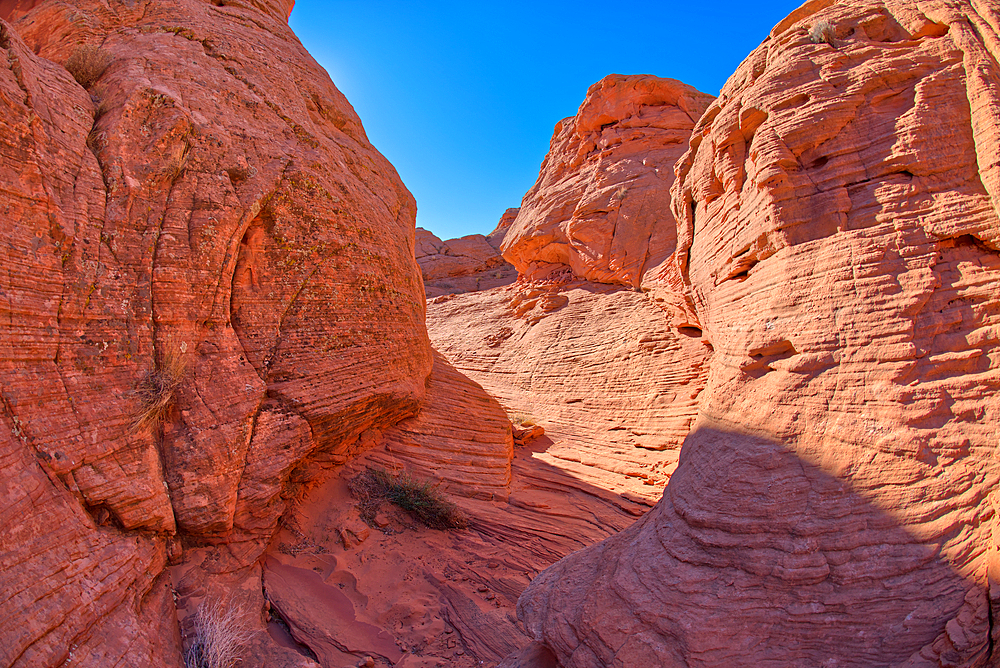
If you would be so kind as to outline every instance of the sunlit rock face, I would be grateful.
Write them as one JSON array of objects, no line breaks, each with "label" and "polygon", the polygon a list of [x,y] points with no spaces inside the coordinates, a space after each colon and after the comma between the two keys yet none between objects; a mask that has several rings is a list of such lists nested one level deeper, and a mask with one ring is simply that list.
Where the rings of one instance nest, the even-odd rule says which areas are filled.
[{"label": "sunlit rock face", "polygon": [[427,298],[487,290],[509,284],[517,280],[517,272],[499,253],[500,245],[518,209],[508,209],[494,230],[488,235],[477,234],[443,241],[431,232],[422,228],[416,228],[416,260],[420,266]]},{"label": "sunlit rock face", "polygon": [[503,255],[525,278],[540,278],[560,266],[570,267],[576,276],[591,281],[639,287],[645,275],[673,252],[676,240],[668,193],[674,178],[673,165],[686,149],[692,127],[714,98],[678,81],[647,75],[612,75],[591,86],[576,116],[562,120],[556,126],[547,155],[534,186],[525,196],[518,214],[503,240]]},{"label": "sunlit rock face", "polygon": [[[433,360],[423,324],[425,303],[414,253],[414,202],[392,167],[370,144],[352,107],[298,42],[286,22],[291,2],[224,3],[192,0],[134,3],[75,0],[3,3],[0,25],[0,257],[0,549],[0,613],[10,622],[0,632],[0,666],[132,666],[177,665],[177,623],[161,569],[188,542],[228,544],[233,564],[251,563],[266,544],[288,500],[319,464],[341,463],[357,449],[358,436],[416,413]],[[63,68],[82,44],[103,49],[107,67],[91,79]]]},{"label": "sunlit rock face", "polygon": [[998,221],[1000,126],[1000,11],[981,2],[808,2],[784,21],[740,67],[693,130],[690,151],[677,163],[672,203],[679,241],[673,267],[713,353],[695,425],[682,450],[679,466],[657,507],[630,530],[554,565],[535,580],[518,604],[528,629],[568,666],[870,665],[981,666],[991,661],[990,570],[996,559],[995,526],[1000,368],[1000,225]]}]

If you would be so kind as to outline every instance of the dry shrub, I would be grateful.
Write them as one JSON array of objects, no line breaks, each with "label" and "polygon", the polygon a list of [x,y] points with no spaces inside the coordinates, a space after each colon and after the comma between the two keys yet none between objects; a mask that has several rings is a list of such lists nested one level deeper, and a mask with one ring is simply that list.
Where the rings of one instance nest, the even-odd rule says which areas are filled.
[{"label": "dry shrub", "polygon": [[163,357],[161,364],[145,373],[131,394],[137,401],[131,417],[132,431],[137,432],[158,427],[165,419],[173,403],[175,392],[182,382],[186,373],[186,364],[182,353],[169,347]]},{"label": "dry shrub", "polygon": [[813,25],[810,34],[810,38],[813,44],[826,43],[832,47],[834,46],[835,32],[833,26],[829,21],[820,21]]},{"label": "dry shrub", "polygon": [[105,72],[113,60],[113,56],[108,52],[100,48],[89,45],[81,45],[75,49],[66,62],[65,67],[78,83],[85,88],[90,88]]},{"label": "dry shrub", "polygon": [[447,500],[433,483],[416,479],[404,473],[394,477],[382,469],[368,468],[349,482],[349,488],[357,500],[361,516],[368,524],[374,526],[374,519],[382,503],[387,501],[407,511],[426,526],[439,530],[464,528],[469,524],[463,512],[453,503]]},{"label": "dry shrub", "polygon": [[515,411],[508,416],[512,424],[522,428],[529,428],[535,426],[537,423],[536,419],[529,413],[519,411]]},{"label": "dry shrub", "polygon": [[186,668],[231,668],[242,659],[241,654],[254,634],[254,629],[249,611],[241,605],[235,605],[230,601],[206,598],[201,604],[195,614],[191,642],[184,656]]}]

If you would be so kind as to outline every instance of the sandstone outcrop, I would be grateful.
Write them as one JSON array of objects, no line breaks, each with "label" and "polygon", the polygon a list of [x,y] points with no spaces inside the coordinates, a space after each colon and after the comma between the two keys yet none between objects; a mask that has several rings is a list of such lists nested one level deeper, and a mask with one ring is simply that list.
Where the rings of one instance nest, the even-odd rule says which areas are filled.
[{"label": "sandstone outcrop", "polygon": [[644,284],[644,274],[652,271],[673,252],[676,241],[670,206],[670,187],[674,179],[673,165],[686,149],[691,130],[713,98],[681,82],[647,75],[609,75],[591,87],[576,116],[558,122],[537,181],[524,197],[521,209],[503,241],[503,256],[528,280],[544,276],[556,266],[569,266],[575,275],[594,282],[615,283],[636,288]]},{"label": "sandstone outcrop", "polygon": [[416,229],[416,259],[421,269],[427,298],[490,289],[512,283],[517,277],[517,272],[500,254],[500,246],[506,233],[517,214],[518,209],[508,209],[493,232],[486,236],[480,234],[470,235],[457,239],[442,241],[432,233],[422,228]]},{"label": "sandstone outcrop", "polygon": [[[177,665],[176,622],[163,568],[168,558],[181,559],[184,543],[229,543],[233,564],[251,563],[263,549],[288,501],[322,464],[341,463],[360,449],[359,434],[388,427],[417,411],[432,364],[413,238],[415,204],[389,163],[371,146],[353,109],[297,41],[286,23],[291,0],[215,3],[192,0],[138,3],[42,2],[11,24],[1,21],[0,154],[3,274],[0,278],[0,423],[0,611],[9,623],[0,634],[0,666]],[[73,57],[88,57],[89,73],[72,66],[82,86],[62,65]]]},{"label": "sandstone outcrop", "polygon": [[431,479],[444,483],[444,491],[467,496],[506,499],[509,492],[513,443],[510,421],[500,404],[479,385],[458,371],[439,354],[435,353],[434,364],[428,381],[426,398],[418,416],[402,421],[388,430],[380,440],[380,447],[368,459],[389,469],[403,468],[420,478]]},{"label": "sandstone outcrop", "polygon": [[638,485],[629,491],[655,501],[677,462],[678,452],[697,414],[697,397],[704,387],[709,350],[696,331],[673,329],[661,308],[647,296],[619,286],[591,283],[566,274],[556,279],[433,300],[428,304],[427,329],[436,348],[460,371],[477,382],[504,404],[515,423],[542,426],[547,442],[543,456],[557,466],[582,466],[591,481],[599,481],[607,472],[631,477]]},{"label": "sandstone outcrop", "polygon": [[996,488],[1000,471],[995,454],[1000,376],[1000,223],[998,219],[1000,128],[1000,13],[990,3],[895,0],[813,0],[797,10],[743,63],[693,130],[690,150],[678,161],[672,200],[679,245],[665,272],[686,289],[697,323],[713,350],[695,424],[684,445],[679,465],[657,506],[630,529],[559,563],[536,578],[518,604],[528,631],[566,666],[872,665],[991,666],[997,598]]}]

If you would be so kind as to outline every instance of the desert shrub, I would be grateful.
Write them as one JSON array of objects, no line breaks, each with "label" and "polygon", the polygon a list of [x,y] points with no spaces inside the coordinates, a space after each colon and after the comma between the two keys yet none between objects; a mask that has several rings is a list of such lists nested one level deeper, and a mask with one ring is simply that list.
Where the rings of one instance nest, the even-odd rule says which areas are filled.
[{"label": "desert shrub", "polygon": [[168,348],[159,365],[147,371],[139,381],[132,393],[136,403],[131,416],[131,428],[135,432],[158,427],[165,419],[173,403],[175,392],[182,382],[186,372],[186,364],[182,354],[173,348]]},{"label": "desert shrub", "polygon": [[826,43],[831,46],[835,46],[834,42],[835,34],[833,26],[829,21],[820,21],[813,25],[810,34],[811,41],[815,44]]},{"label": "desert shrub", "polygon": [[515,411],[508,416],[513,425],[523,428],[535,426],[537,423],[536,419],[531,414],[520,411]]},{"label": "desert shrub", "polygon": [[85,88],[90,88],[105,72],[113,60],[113,56],[108,52],[100,48],[89,45],[81,45],[75,49],[66,62],[65,67],[78,83]]},{"label": "desert shrub", "polygon": [[447,500],[432,482],[419,480],[405,473],[395,476],[382,469],[368,468],[349,482],[349,488],[358,501],[358,505],[362,518],[369,524],[374,526],[374,519],[382,503],[387,501],[407,511],[426,526],[440,530],[464,528],[469,524],[463,512],[453,503]]},{"label": "desert shrub", "polygon": [[231,601],[205,598],[195,614],[192,632],[191,642],[184,656],[186,668],[231,668],[242,658],[241,654],[254,633],[251,616],[243,606],[233,605]]}]

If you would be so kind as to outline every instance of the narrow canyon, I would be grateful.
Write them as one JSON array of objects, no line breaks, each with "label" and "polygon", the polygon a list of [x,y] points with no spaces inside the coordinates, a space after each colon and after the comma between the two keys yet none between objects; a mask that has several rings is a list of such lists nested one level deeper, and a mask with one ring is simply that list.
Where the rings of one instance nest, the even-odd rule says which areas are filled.
[{"label": "narrow canyon", "polygon": [[[1000,6],[983,0],[809,0],[771,30],[715,97],[661,76],[610,74],[584,91],[577,115],[558,121],[535,185],[486,233],[445,240],[415,226],[417,204],[393,167],[369,141],[359,116],[287,25],[294,0],[0,0],[0,533],[0,666],[7,668],[382,667],[535,668],[792,666],[998,666],[1000,455]],[[455,511],[449,527],[425,526],[379,486],[411,486]],[[210,663],[209,614],[233,629],[237,661]]]}]

